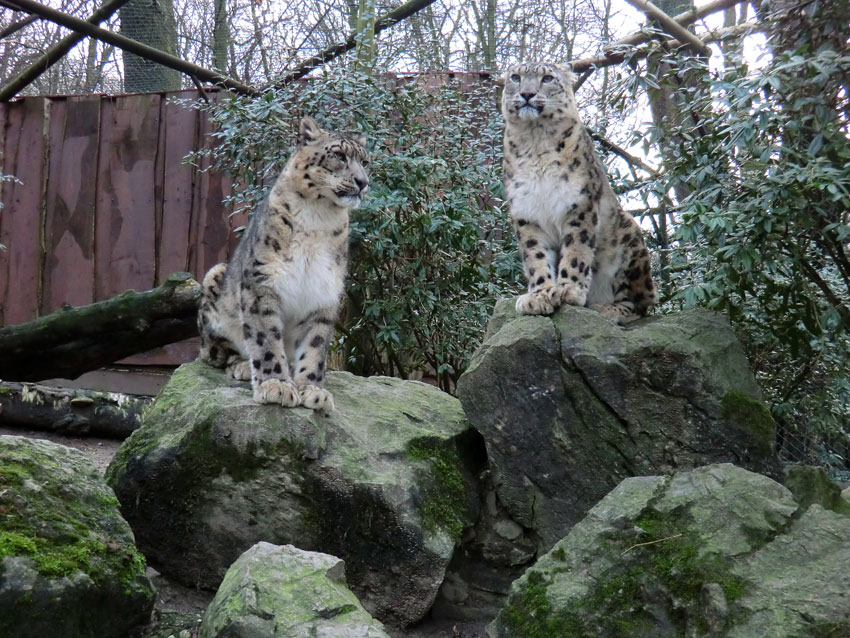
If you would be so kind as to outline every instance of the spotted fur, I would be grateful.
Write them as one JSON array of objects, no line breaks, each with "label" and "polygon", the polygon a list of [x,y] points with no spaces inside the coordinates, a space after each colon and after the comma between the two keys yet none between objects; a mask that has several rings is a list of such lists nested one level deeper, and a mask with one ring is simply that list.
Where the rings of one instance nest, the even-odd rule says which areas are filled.
[{"label": "spotted fur", "polygon": [[256,209],[229,263],[216,265],[205,275],[198,321],[202,344],[200,358],[215,366],[225,368],[235,379],[251,381],[254,400],[260,403],[277,403],[328,411],[334,408],[332,394],[321,386],[326,372],[326,358],[342,296],[347,262],[349,212],[359,205],[368,187],[369,158],[361,141],[321,129],[311,117],[302,119],[298,146],[264,202]]},{"label": "spotted fur", "polygon": [[516,308],[522,314],[551,314],[560,304],[587,306],[622,324],[645,314],[657,299],[651,275],[650,256],[644,242],[640,226],[620,207],[587,131],[579,118],[572,89],[575,79],[570,68],[551,64],[520,64],[508,69],[503,76],[502,111],[505,121],[503,170],[507,196],[528,283],[528,292],[517,299]]}]

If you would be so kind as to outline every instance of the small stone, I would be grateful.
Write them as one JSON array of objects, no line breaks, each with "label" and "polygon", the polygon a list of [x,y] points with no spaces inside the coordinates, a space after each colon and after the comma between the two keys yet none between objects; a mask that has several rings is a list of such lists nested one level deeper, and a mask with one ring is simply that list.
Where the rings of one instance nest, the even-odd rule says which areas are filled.
[{"label": "small stone", "polygon": [[500,519],[494,525],[494,529],[499,536],[509,540],[513,540],[521,536],[523,532],[523,528],[515,522],[509,519]]}]

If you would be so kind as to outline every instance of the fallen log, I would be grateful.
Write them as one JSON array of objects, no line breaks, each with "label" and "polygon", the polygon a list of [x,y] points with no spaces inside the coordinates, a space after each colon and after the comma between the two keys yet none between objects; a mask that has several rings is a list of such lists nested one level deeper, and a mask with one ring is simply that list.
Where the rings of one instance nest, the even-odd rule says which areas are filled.
[{"label": "fallen log", "polygon": [[189,273],[173,273],[159,287],[145,292],[128,291],[104,301],[76,308],[68,307],[26,323],[0,328],[0,380],[35,381],[53,378],[73,379],[82,374],[132,355],[197,335],[196,317],[200,296],[200,286]]},{"label": "fallen log", "polygon": [[151,397],[133,396],[116,393],[57,388],[43,385],[9,382],[0,382],[0,424],[11,426],[22,426],[38,430],[73,435],[91,435],[125,440],[139,426],[142,414],[152,401]]}]

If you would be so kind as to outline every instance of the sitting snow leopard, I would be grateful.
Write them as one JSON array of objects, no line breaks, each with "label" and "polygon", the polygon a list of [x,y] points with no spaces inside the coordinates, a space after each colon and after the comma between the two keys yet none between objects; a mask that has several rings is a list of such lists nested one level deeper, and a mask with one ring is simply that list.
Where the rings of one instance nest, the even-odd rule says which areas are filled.
[{"label": "sitting snow leopard", "polygon": [[551,314],[561,304],[585,305],[622,324],[644,315],[657,299],[650,271],[650,257],[637,222],[620,207],[587,131],[579,118],[572,87],[575,78],[570,67],[532,63],[513,66],[503,74],[502,112],[505,122],[503,171],[510,212],[516,232],[529,291],[516,300],[517,311],[524,314]]},{"label": "sitting snow leopard", "polygon": [[278,403],[289,407],[301,405],[317,410],[334,410],[333,396],[321,386],[326,370],[326,358],[342,296],[347,262],[349,212],[359,205],[368,187],[369,159],[363,141],[321,129],[314,120],[306,116],[301,122],[297,147],[264,202],[255,211],[229,263],[215,265],[204,277],[198,321],[201,343],[200,358],[217,367],[225,367],[234,379],[251,381],[254,400],[259,403]]}]

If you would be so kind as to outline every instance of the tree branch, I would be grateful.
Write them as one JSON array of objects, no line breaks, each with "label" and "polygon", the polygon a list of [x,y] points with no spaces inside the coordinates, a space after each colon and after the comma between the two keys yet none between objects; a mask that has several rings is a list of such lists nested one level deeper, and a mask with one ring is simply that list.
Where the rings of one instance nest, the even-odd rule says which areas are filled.
[{"label": "tree branch", "polygon": [[[604,55],[600,57],[579,59],[571,63],[574,70],[579,73],[622,63],[626,58],[626,49],[647,42],[658,35],[648,30],[641,30],[606,47]],[[686,12],[672,18],[679,25],[686,26],[706,16],[743,2],[745,0],[720,0],[693,11]],[[718,29],[698,37],[705,44],[750,31],[760,30],[761,26],[754,24],[740,25],[726,29]],[[682,42],[678,40],[670,40],[665,42],[665,46],[672,49],[682,46]],[[630,57],[638,59],[645,58],[648,52],[642,51],[629,52]]]},{"label": "tree branch", "polygon": [[646,164],[641,160],[599,134],[588,128],[588,131],[592,139],[600,143],[605,150],[612,152],[626,160],[630,164],[638,167],[647,172],[652,176],[657,176],[657,170]]},{"label": "tree branch", "polygon": [[664,28],[666,32],[673,36],[700,55],[706,57],[710,57],[711,51],[698,37],[689,31],[680,24],[657,7],[648,0],[625,0],[632,6],[645,13],[648,17],[657,22]]},{"label": "tree branch", "polygon": [[[356,47],[358,39],[356,34],[352,34],[344,43],[335,45],[301,63],[290,73],[264,88],[284,86],[308,74],[316,68],[334,59]],[[411,0],[377,19],[374,28],[375,35],[427,7],[436,0]]]},{"label": "tree branch", "polygon": [[151,397],[133,396],[116,393],[57,388],[41,385],[10,382],[0,382],[0,423],[74,435],[88,434],[113,438],[124,439],[139,427],[142,414],[152,401]]}]

